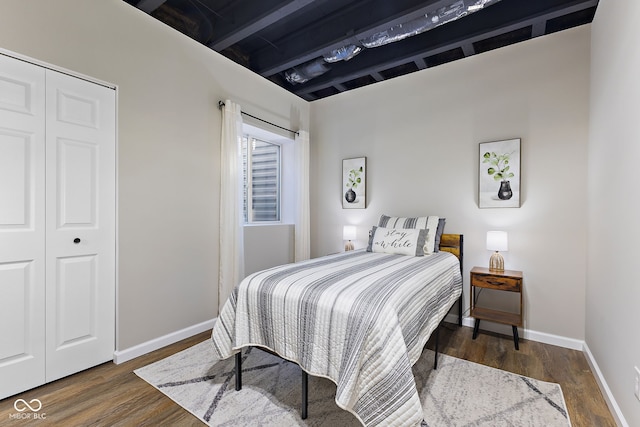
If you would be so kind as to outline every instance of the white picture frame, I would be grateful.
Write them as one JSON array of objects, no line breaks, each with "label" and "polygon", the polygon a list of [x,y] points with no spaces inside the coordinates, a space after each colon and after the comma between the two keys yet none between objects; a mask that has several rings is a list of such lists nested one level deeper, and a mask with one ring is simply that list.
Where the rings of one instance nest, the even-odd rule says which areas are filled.
[{"label": "white picture frame", "polygon": [[366,157],[360,157],[358,158],[344,159],[342,162],[342,205],[343,209],[366,209]]},{"label": "white picture frame", "polygon": [[521,174],[521,140],[517,138],[507,140],[479,143],[479,179],[478,204],[479,208],[520,208]]}]

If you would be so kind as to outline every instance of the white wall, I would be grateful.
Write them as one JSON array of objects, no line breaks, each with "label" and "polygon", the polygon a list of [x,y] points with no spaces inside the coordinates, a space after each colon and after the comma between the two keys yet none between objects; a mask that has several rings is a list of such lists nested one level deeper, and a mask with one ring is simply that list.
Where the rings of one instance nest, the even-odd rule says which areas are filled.
[{"label": "white wall", "polygon": [[118,349],[125,349],[211,319],[217,315],[217,286],[218,274],[220,113],[217,107],[218,100],[229,98],[241,104],[244,110],[285,127],[308,129],[309,104],[150,17],[120,0],[87,1],[83,0],[3,0],[0,4],[0,47],[119,85],[119,175],[119,246]]},{"label": "white wall", "polygon": [[294,242],[294,230],[295,228],[293,224],[274,224],[270,225],[249,225],[244,227],[245,271],[245,275],[276,266],[294,262],[295,245]]},{"label": "white wall", "polygon": [[[582,27],[537,39],[312,103],[312,251],[314,256],[342,250],[341,232],[343,224],[359,224],[358,246],[364,246],[367,228],[383,213],[409,215],[434,213],[448,217],[447,231],[466,234],[465,292],[468,287],[468,270],[474,265],[487,265],[489,254],[484,248],[484,235],[488,229],[504,229],[510,232],[510,251],[505,254],[507,268],[522,269],[525,275],[527,329],[579,339],[585,338],[629,424],[640,425],[640,406],[633,396],[633,366],[640,366],[640,343],[632,327],[640,323],[640,289],[634,281],[635,244],[640,238],[640,203],[633,186],[640,155],[637,104],[640,94],[639,2],[601,0],[592,29],[592,59],[589,53],[590,26]],[[119,350],[213,318],[217,314],[219,159],[220,116],[216,106],[218,99],[230,98],[241,103],[244,109],[283,126],[307,129],[310,105],[177,33],[120,0],[89,2],[82,0],[3,0],[0,6],[0,47],[119,85]],[[519,209],[477,209],[478,142],[522,137],[523,206]],[[340,209],[340,168],[342,158],[368,156],[369,208],[359,211]],[[591,90],[590,145],[586,146]]]},{"label": "white wall", "polygon": [[[486,231],[496,229],[509,231],[509,252],[505,253],[506,268],[524,271],[525,305],[525,329],[583,341],[585,324],[587,165],[589,66],[589,26],[582,26],[348,92],[311,103],[312,235],[312,255],[316,256],[342,250],[341,230],[344,224],[358,224],[357,248],[365,246],[368,228],[383,214],[404,216],[433,214],[448,218],[445,232],[465,234],[465,311],[468,307],[468,270],[475,265],[487,266],[490,254],[485,248]],[[479,209],[477,203],[479,142],[522,138],[522,208]],[[341,159],[367,156],[368,206],[365,210],[342,210],[341,205]]]},{"label": "white wall", "polygon": [[638,245],[640,238],[640,194],[637,187],[640,158],[640,129],[638,125],[640,114],[640,27],[640,1],[626,1],[600,0],[592,28],[591,91],[591,111],[590,118],[588,228],[589,234],[586,337],[586,342],[629,426],[640,426],[640,403],[634,396],[634,366],[640,367],[640,335],[636,329],[640,324],[640,286],[637,279]]}]

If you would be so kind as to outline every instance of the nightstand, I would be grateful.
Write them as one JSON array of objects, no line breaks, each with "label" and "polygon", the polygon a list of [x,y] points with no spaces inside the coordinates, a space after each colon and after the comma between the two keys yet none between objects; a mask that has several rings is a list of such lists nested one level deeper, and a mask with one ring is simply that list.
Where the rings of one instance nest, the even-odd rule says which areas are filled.
[{"label": "nightstand", "polygon": [[[475,320],[473,335],[473,340],[477,337],[480,321],[485,320],[504,324],[508,324],[512,326],[515,349],[519,351],[519,339],[517,326],[523,326],[523,273],[520,271],[507,270],[501,271],[495,271],[480,267],[474,267],[470,273],[470,314]],[[476,288],[484,288],[512,292],[516,292],[520,294],[520,309],[519,313],[514,313],[481,307],[476,306]]]}]

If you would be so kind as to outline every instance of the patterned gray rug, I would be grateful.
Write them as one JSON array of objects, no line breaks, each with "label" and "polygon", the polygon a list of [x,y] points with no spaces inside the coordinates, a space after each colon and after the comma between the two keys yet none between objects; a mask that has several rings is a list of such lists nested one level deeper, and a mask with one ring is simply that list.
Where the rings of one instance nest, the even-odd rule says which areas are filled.
[{"label": "patterned gray rug", "polygon": [[[238,393],[235,389],[234,357],[217,363],[212,362],[210,341],[205,341],[181,352],[137,370],[136,374],[210,426],[345,426],[359,426],[357,419],[351,414],[339,408],[334,402],[336,387],[330,380],[310,376],[308,418],[303,421],[300,416],[301,398],[301,372],[298,366],[255,348],[243,352],[243,388]],[[440,354],[437,371],[432,369],[434,353],[426,349],[413,370],[420,393],[424,414],[423,426],[435,427],[464,426],[557,426],[568,427],[570,423],[561,389],[558,384],[540,381]]]}]

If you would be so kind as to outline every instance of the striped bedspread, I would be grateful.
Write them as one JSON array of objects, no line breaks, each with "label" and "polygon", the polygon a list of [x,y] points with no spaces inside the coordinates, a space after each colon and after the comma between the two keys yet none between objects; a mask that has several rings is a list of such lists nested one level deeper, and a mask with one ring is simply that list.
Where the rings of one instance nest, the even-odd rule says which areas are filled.
[{"label": "striped bedspread", "polygon": [[424,418],[411,368],[419,358],[429,337],[462,292],[462,281],[457,258],[446,252],[438,252],[426,257],[417,257],[369,252],[357,250],[277,267],[252,274],[239,284],[224,306],[212,334],[215,356],[225,360],[247,345],[265,347],[298,364],[309,374],[328,378],[337,384],[336,402],[340,407],[351,412],[366,426],[417,426]]}]

